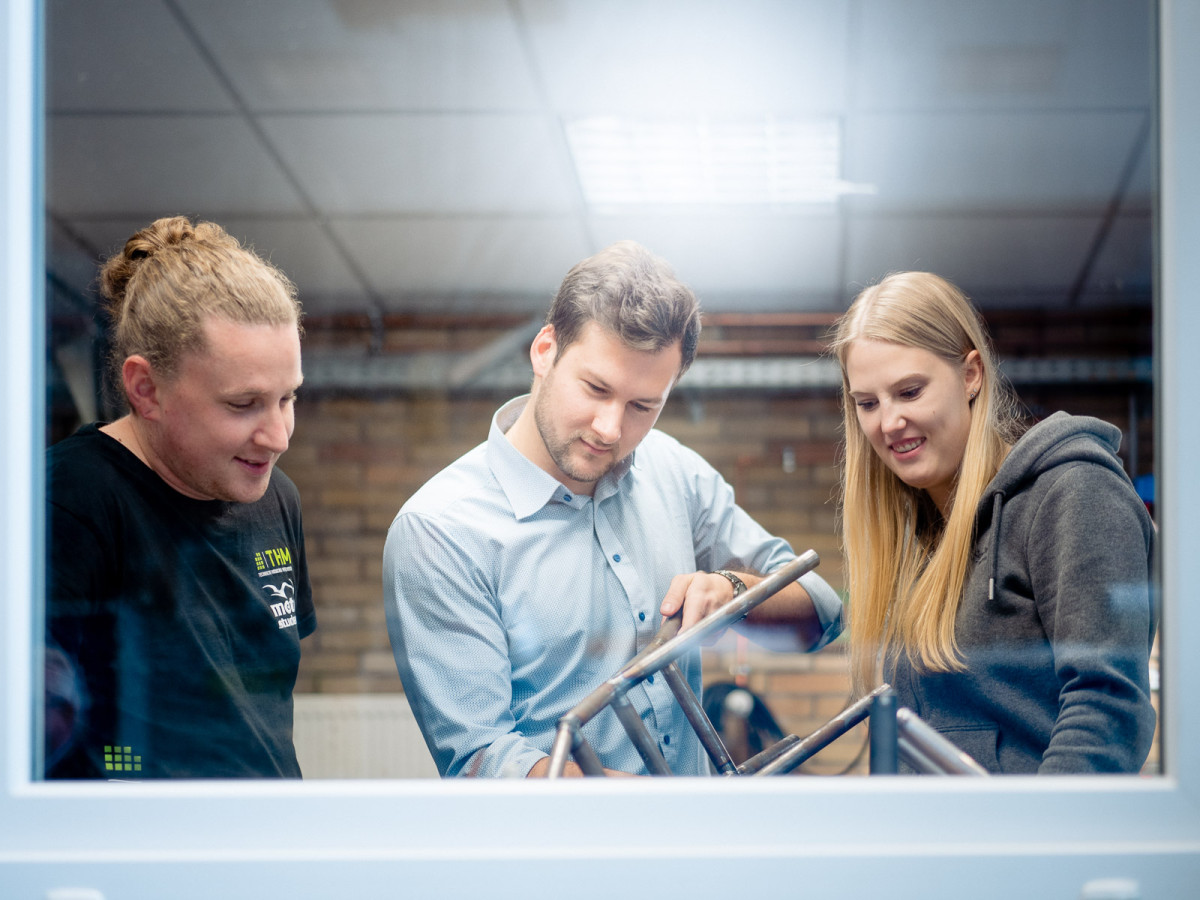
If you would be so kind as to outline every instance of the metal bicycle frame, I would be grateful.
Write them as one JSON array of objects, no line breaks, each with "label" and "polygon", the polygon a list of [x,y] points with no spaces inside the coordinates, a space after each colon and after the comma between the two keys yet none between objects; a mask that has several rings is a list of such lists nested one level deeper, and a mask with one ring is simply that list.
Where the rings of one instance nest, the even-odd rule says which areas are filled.
[{"label": "metal bicycle frame", "polygon": [[[883,725],[882,732],[890,737],[891,752],[881,751],[881,759],[901,757],[916,770],[963,774],[987,774],[976,764],[907,709],[895,710],[894,693],[886,683],[851,705],[805,739],[790,734],[740,765],[735,763],[678,666],[677,659],[707,638],[737,622],[760,604],[819,565],[819,556],[810,549],[700,621],[685,633],[679,635],[680,613],[665,621],[650,643],[620,670],[560,718],[550,758],[548,778],[562,778],[570,756],[587,776],[605,776],[601,760],[581,733],[583,725],[611,706],[651,775],[670,776],[674,774],[627,696],[628,690],[660,671],[718,773],[724,776],[761,776],[785,774],[874,713]],[[894,763],[885,765],[881,772],[895,771]],[[872,747],[873,772],[876,752]]]}]

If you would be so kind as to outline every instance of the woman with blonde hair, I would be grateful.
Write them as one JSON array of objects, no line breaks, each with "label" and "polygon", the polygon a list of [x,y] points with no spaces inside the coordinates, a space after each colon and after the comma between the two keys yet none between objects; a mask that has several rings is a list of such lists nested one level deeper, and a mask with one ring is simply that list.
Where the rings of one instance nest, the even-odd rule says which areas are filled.
[{"label": "woman with blonde hair", "polygon": [[1156,627],[1151,588],[1154,528],[1117,455],[1120,430],[1095,418],[1056,413],[1022,433],[1013,396],[1002,378],[980,317],[962,292],[937,274],[908,272],[891,275],[859,294],[836,328],[832,346],[843,373],[844,448],[841,523],[849,593],[851,665],[857,691],[887,680],[905,705],[993,773],[1138,772],[1149,753],[1156,721],[1149,690],[1148,658]]}]

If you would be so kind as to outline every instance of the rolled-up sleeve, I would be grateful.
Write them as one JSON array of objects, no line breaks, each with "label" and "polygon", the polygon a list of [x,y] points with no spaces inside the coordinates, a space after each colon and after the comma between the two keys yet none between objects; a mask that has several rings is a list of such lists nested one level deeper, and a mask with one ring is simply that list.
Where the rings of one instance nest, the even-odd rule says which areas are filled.
[{"label": "rolled-up sleeve", "polygon": [[808,594],[813,603],[822,628],[822,634],[819,640],[808,649],[810,653],[826,646],[842,633],[844,626],[844,607],[841,599],[835,590],[820,576],[814,572],[808,572],[800,578],[799,582]]}]

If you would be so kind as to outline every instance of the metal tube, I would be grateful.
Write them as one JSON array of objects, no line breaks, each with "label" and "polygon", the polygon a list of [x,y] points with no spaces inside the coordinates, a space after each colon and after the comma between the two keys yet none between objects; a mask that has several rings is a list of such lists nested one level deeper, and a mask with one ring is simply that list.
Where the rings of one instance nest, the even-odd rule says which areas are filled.
[{"label": "metal tube", "polygon": [[754,706],[754,698],[747,690],[739,688],[726,695],[718,710],[719,720],[713,722],[715,728],[719,729],[722,740],[731,757],[738,753],[743,760],[751,756],[751,732],[750,719]]},{"label": "metal tube", "polygon": [[662,672],[671,690],[713,764],[719,773],[727,775],[737,773],[737,768],[720,736],[705,714],[702,706],[679,668],[677,662],[672,662]]},{"label": "metal tube", "polygon": [[669,641],[677,636],[682,623],[682,610],[664,620],[659,629],[646,646],[640,651],[613,676],[606,683],[619,683],[625,680],[622,675],[632,667],[640,664],[647,657]]},{"label": "metal tube", "polygon": [[898,754],[908,766],[919,774],[940,775],[947,775],[937,764],[909,741],[902,736],[897,739]]},{"label": "metal tube", "polygon": [[[559,729],[552,751],[548,778],[558,778],[564,773],[569,747],[573,746],[580,727],[612,703],[615,697],[622,695],[633,684],[618,674],[600,685],[559,720]],[[681,616],[677,615],[664,622],[649,644],[627,664],[625,668],[658,648],[677,634],[681,623]],[[563,737],[564,728],[569,732],[568,738]]]},{"label": "metal tube", "polygon": [[569,714],[560,719],[558,728],[552,748],[547,775],[548,780],[563,777],[568,755],[572,756],[586,775],[605,775],[603,765],[580,731],[580,722]]},{"label": "metal tube", "polygon": [[876,694],[871,701],[869,730],[870,748],[869,769],[870,775],[895,775],[899,772],[898,758],[897,701],[895,692],[889,688]]},{"label": "metal tube", "polygon": [[[890,685],[883,684],[862,698],[846,707],[843,711],[805,738],[794,743],[783,752],[765,764],[759,765],[756,760],[775,749],[769,748],[742,766],[741,771],[761,776],[768,776],[788,773],[836,739],[864,720],[870,714],[872,702],[882,693],[890,690]],[[751,769],[751,763],[758,766],[757,772]],[[776,747],[790,739],[785,737]]]},{"label": "metal tube", "polygon": [[929,759],[944,774],[972,775],[985,775],[989,774],[981,765],[922,720],[911,709],[901,708],[896,714],[899,733],[910,744]]},{"label": "metal tube", "polygon": [[[560,731],[565,720],[572,720],[572,729],[577,730],[609,706],[617,695],[623,695],[635,682],[622,675],[628,668],[659,648],[677,634],[681,623],[681,615],[677,615],[663,622],[659,630],[644,649],[636,655],[621,671],[601,684],[559,720]],[[552,755],[552,774],[555,759]],[[561,763],[557,771],[562,772]],[[561,762],[565,763],[565,754]]]},{"label": "metal tube", "polygon": [[587,741],[581,734],[576,734],[573,749],[573,757],[585,775],[604,777],[605,773],[601,760]]},{"label": "metal tube", "polygon": [[[665,621],[649,644],[618,672],[581,701],[560,720],[560,732],[556,736],[555,749],[560,744],[564,720],[571,719],[577,760],[580,745],[595,757],[594,752],[578,734],[578,730],[617,698],[623,698],[629,688],[668,666],[690,649],[715,633],[739,621],[758,605],[820,564],[819,557],[814,550],[809,550],[764,578],[756,585],[707,616],[683,634],[678,634],[681,618],[679,614]],[[550,777],[561,775],[565,761],[561,752],[551,755]]]},{"label": "metal tube", "polygon": [[616,694],[610,704],[650,773],[654,775],[672,775],[669,766],[637,712],[626,696]]},{"label": "metal tube", "polygon": [[564,716],[559,721],[558,728],[552,748],[547,776],[552,779],[561,777],[565,769],[565,765],[577,734],[577,723],[569,716]]},{"label": "metal tube", "polygon": [[788,750],[800,742],[801,738],[794,734],[789,734],[775,743],[761,751],[738,766],[738,773],[744,775],[753,775],[758,773],[760,769],[782,755]]},{"label": "metal tube", "polygon": [[815,551],[809,550],[764,578],[757,584],[710,614],[683,633],[654,648],[649,646],[609,681],[621,679],[635,683],[660,670],[706,638],[738,622],[756,607],[818,565],[819,557]]}]

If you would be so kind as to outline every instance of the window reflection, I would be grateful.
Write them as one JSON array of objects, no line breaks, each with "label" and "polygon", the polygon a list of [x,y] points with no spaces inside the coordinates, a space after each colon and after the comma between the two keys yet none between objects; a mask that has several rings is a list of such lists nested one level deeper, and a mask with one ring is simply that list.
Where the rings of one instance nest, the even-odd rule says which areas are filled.
[{"label": "window reflection", "polygon": [[[1005,370],[1034,416],[1065,408],[1118,424],[1125,467],[1152,507],[1156,488],[1152,316],[1152,17],[1142,4],[930,2],[835,4],[718,5],[703,17],[667,9],[607,11],[569,3],[519,4],[485,15],[477,5],[414,9],[357,3],[295,3],[285,23],[271,3],[47,2],[48,445],[85,423],[117,416],[113,386],[104,382],[105,328],[92,283],[98,261],[149,220],[176,212],[216,219],[295,278],[307,313],[302,396],[292,446],[279,464],[299,486],[319,630],[303,647],[296,696],[296,746],[307,777],[424,777],[433,771],[403,698],[382,615],[381,556],[386,529],[403,501],[433,474],[483,439],[493,410],[528,384],[528,329],[569,264],[614,239],[634,236],[668,259],[709,310],[698,366],[677,389],[659,426],[701,453],[730,480],[747,511],[798,549],[816,548],[826,580],[843,583],[833,504],[840,417],[834,380],[815,363],[828,326],[861,286],[894,269],[927,268],[952,276],[984,310]],[[828,115],[839,114],[843,182],[865,187],[825,205],[585,206],[562,130],[585,114],[714,130],[722,122],[762,127]],[[707,683],[749,687],[786,731],[805,735],[843,707],[849,687],[842,644],[811,657],[779,653],[730,637],[705,656]],[[812,774],[864,773],[861,728],[804,766]],[[73,677],[58,665],[48,715],[71,706]]]}]

